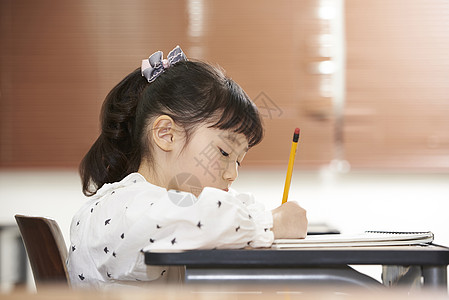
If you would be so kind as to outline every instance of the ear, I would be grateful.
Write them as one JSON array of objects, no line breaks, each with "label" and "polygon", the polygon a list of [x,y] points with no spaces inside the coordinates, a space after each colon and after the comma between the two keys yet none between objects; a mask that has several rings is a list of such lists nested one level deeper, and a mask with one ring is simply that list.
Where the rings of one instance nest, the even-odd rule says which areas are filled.
[{"label": "ear", "polygon": [[155,143],[160,149],[167,152],[174,150],[175,138],[177,142],[178,137],[176,132],[177,126],[174,121],[170,116],[166,115],[161,115],[153,121],[152,130],[152,136]]}]

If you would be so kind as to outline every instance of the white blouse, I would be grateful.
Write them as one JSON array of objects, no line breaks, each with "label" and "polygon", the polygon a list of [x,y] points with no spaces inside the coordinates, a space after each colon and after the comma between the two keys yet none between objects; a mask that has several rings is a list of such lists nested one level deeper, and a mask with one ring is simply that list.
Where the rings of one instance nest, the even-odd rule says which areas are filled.
[{"label": "white blouse", "polygon": [[205,187],[198,198],[190,193],[171,190],[156,186],[146,181],[144,177],[137,172],[129,175],[119,182],[104,185],[91,200],[82,207],[73,218],[71,226],[71,242],[67,264],[72,287],[101,288],[118,285],[137,285],[150,282],[182,281],[183,267],[145,266],[143,250],[178,250],[201,249],[257,247],[270,247],[274,238],[272,230],[273,220],[271,212],[265,211],[261,203],[256,203],[251,194],[239,194],[232,190],[228,192],[213,188]]}]

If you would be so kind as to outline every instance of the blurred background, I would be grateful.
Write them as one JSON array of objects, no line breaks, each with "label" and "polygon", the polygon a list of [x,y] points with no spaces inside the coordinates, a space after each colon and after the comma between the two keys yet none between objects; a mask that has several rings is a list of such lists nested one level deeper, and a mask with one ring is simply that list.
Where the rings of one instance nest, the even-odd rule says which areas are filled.
[{"label": "blurred background", "polygon": [[270,209],[280,205],[293,130],[300,126],[301,132],[290,196],[308,210],[309,221],[314,224],[326,224],[344,233],[369,230],[408,231],[433,231],[437,243],[449,245],[449,2],[442,0],[364,0],[346,0],[214,1],[198,0],[62,1],[0,0],[0,228],[0,288],[6,290],[32,279],[19,261],[25,259],[13,218],[16,213],[49,216],[57,220],[68,244],[71,217],[85,201],[77,171],[78,164],[98,135],[101,104],[108,91],[126,75],[140,66],[140,61],[159,49],[166,54],[178,44],[190,58],[204,60],[224,68],[228,75],[241,85],[256,104],[264,118],[266,133],[264,141],[247,155],[234,188],[252,193]]}]

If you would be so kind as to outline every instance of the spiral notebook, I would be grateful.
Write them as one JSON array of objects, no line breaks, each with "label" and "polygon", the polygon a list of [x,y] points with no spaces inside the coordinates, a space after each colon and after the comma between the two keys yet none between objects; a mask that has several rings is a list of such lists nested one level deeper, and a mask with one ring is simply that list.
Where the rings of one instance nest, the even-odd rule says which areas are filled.
[{"label": "spiral notebook", "polygon": [[276,249],[299,248],[348,247],[373,246],[386,246],[409,245],[415,245],[428,244],[432,243],[434,236],[432,232],[398,232],[376,231],[368,231],[358,234],[329,234],[308,236],[304,239],[278,239],[273,242],[272,248]]}]

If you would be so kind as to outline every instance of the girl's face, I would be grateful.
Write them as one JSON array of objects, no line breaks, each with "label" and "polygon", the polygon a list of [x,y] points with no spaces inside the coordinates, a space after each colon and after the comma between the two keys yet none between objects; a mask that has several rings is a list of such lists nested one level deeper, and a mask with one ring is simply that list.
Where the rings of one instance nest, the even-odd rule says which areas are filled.
[{"label": "girl's face", "polygon": [[238,168],[248,150],[248,143],[245,136],[231,131],[223,130],[202,126],[195,131],[187,145],[182,149],[178,149],[178,157],[172,168],[172,172],[170,172],[173,176],[169,183],[168,188],[190,192],[198,196],[204,187],[212,187],[227,191],[238,175]]}]

